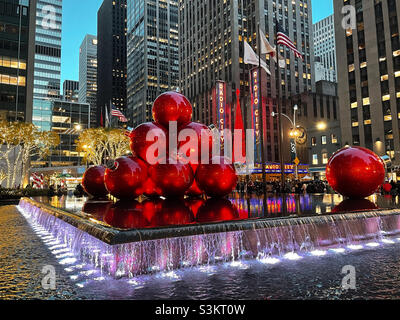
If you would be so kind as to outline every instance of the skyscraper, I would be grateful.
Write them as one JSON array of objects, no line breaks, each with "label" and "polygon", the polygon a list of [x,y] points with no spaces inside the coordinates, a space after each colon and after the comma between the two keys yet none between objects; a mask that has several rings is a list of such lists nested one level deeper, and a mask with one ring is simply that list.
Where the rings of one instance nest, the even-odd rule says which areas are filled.
[{"label": "skyscraper", "polygon": [[35,44],[35,52],[34,87],[33,92],[34,98],[55,99],[60,99],[61,61],[61,46],[62,24],[62,0],[37,0],[36,21]]},{"label": "skyscraper", "polygon": [[400,164],[400,48],[399,33],[400,5],[397,0],[378,1],[360,0],[334,1],[335,17],[335,25],[341,26],[343,22],[348,22],[348,16],[344,16],[341,12],[344,5],[350,5],[355,8],[354,27],[349,24],[347,29],[341,28],[336,28],[337,56],[342,58],[342,63],[338,63],[338,90],[342,131],[342,140],[344,144],[367,147],[381,155],[388,155],[395,163]]},{"label": "skyscraper", "polygon": [[313,27],[314,43],[315,57],[319,59],[315,63],[316,72],[315,70],[316,81],[324,80],[333,82],[337,81],[336,71],[337,69],[336,52],[335,31],[334,16],[332,15],[314,24]]},{"label": "skyscraper", "polygon": [[31,121],[32,117],[33,66],[34,60],[34,46],[35,20],[36,1],[2,0],[0,3],[0,119],[8,121],[22,120],[23,121]]},{"label": "skyscraper", "polygon": [[93,35],[86,35],[80,47],[79,62],[79,103],[86,103],[90,104],[90,123],[92,127],[96,127],[97,121],[97,52],[97,37]]},{"label": "skyscraper", "polygon": [[79,100],[79,81],[67,80],[65,80],[63,84],[63,100],[65,101],[74,102],[78,102]]},{"label": "skyscraper", "polygon": [[[290,112],[292,103],[290,97],[315,88],[314,71],[314,55],[312,39],[312,13],[310,0],[278,1],[234,0],[223,1],[180,0],[179,23],[181,82],[180,86],[184,93],[193,104],[195,119],[209,124],[216,122],[216,100],[215,96],[217,81],[222,80],[226,85],[225,103],[231,107],[232,114],[227,115],[232,119],[236,102],[236,96],[239,92],[248,127],[252,119],[249,71],[257,66],[244,65],[244,39],[248,42],[255,51],[257,48],[257,38],[259,26],[265,33],[271,44],[275,46],[275,18],[277,18],[297,47],[304,54],[304,61],[298,60],[288,48],[281,48],[281,55],[285,57],[286,69],[281,69],[282,75],[282,91],[283,113]],[[278,126],[277,119],[270,116],[272,111],[276,110],[277,84],[275,71],[276,67],[272,60],[267,59],[267,64],[271,72],[271,77],[262,72],[263,105],[265,122],[265,139],[266,159],[273,161],[278,160]]]},{"label": "skyscraper", "polygon": [[132,124],[135,125],[151,120],[151,110],[152,104],[158,95],[166,91],[174,90],[179,86],[178,19],[178,2],[173,0],[165,1],[135,0],[127,0],[128,51],[128,59],[127,63],[128,71],[127,89],[128,99],[128,116],[131,120]]},{"label": "skyscraper", "polygon": [[103,111],[103,118],[105,110],[103,106],[110,106],[111,103],[125,114],[127,106],[127,40],[127,0],[104,0],[98,12],[98,40],[97,55],[98,61],[97,84],[98,89],[97,94],[97,123],[100,124],[101,114]]}]

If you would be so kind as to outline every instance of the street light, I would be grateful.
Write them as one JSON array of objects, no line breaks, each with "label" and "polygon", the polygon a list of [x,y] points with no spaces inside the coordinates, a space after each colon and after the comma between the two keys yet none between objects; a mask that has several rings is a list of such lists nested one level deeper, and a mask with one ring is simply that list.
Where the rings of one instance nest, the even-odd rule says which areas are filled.
[{"label": "street light", "polygon": [[[300,133],[297,126],[296,125],[296,114],[298,110],[298,105],[294,105],[293,110],[293,120],[288,116],[287,115],[282,113],[281,116],[283,116],[287,119],[288,119],[292,126],[292,128],[289,134],[292,139],[293,137],[294,143],[294,152],[297,159],[297,139],[300,135]],[[296,181],[298,178],[298,168],[296,164],[295,166],[295,173]],[[279,115],[279,113],[273,112],[272,111],[271,116],[274,117]],[[281,168],[281,171],[283,175],[283,168]]]},{"label": "street light", "polygon": [[323,131],[327,129],[327,124],[324,122],[319,122],[317,125],[317,129],[321,131]]}]

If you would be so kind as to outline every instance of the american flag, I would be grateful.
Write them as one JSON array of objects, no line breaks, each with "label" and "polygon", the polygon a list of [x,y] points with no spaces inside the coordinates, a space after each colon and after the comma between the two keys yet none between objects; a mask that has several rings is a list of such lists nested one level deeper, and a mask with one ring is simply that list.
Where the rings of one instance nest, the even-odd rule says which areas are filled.
[{"label": "american flag", "polygon": [[120,122],[128,122],[128,119],[124,116],[120,110],[118,110],[113,104],[112,109],[111,115],[114,116],[118,117]]},{"label": "american flag", "polygon": [[287,47],[293,51],[295,56],[303,60],[303,54],[299,51],[297,49],[295,45],[292,41],[287,34],[288,34],[278,22],[276,23],[277,31],[277,42],[278,46],[279,44],[283,45]]}]

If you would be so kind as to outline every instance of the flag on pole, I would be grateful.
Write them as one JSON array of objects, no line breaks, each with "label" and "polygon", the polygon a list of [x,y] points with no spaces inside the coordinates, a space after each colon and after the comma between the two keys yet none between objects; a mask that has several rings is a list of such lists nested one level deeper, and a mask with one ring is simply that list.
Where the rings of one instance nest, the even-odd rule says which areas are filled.
[{"label": "flag on pole", "polygon": [[110,123],[109,118],[109,114],[107,105],[105,105],[105,127],[108,128]]},{"label": "flag on pole", "polygon": [[[259,63],[259,56],[255,53],[251,47],[247,42],[248,41],[244,41],[244,63],[246,64],[257,65],[258,67]],[[271,75],[271,73],[267,66],[265,62],[261,58],[261,66],[267,73],[267,74]]]},{"label": "flag on pole", "polygon": [[113,105],[112,106],[112,110],[111,115],[117,117],[118,117],[120,122],[124,122],[124,123],[128,122],[128,119],[124,116],[122,112]]},{"label": "flag on pole", "polygon": [[[272,58],[273,56],[274,61],[277,62],[277,54],[276,47],[274,47],[270,44],[261,28],[259,30],[261,38],[261,54],[269,54]],[[280,54],[279,56],[279,65],[281,68],[285,68],[285,60]]]},{"label": "flag on pole", "polygon": [[295,45],[291,39],[289,38],[288,34],[281,25],[277,22],[276,21],[277,35],[277,44],[279,44],[283,45],[287,47],[293,51],[295,56],[303,60],[303,54],[299,51],[297,49]]}]

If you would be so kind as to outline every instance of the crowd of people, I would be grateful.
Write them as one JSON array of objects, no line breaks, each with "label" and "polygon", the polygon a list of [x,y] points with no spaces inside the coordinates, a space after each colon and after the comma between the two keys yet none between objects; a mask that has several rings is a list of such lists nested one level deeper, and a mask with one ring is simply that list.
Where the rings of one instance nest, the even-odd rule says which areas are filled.
[{"label": "crowd of people", "polygon": [[329,184],[323,181],[317,180],[308,182],[298,181],[287,181],[283,186],[281,182],[268,182],[265,184],[260,181],[256,181],[251,180],[247,181],[243,181],[239,182],[237,186],[236,191],[243,194],[250,193],[254,193],[261,194],[265,192],[273,194],[286,193],[304,194],[306,193],[310,194],[319,193],[333,193],[333,191]]}]

